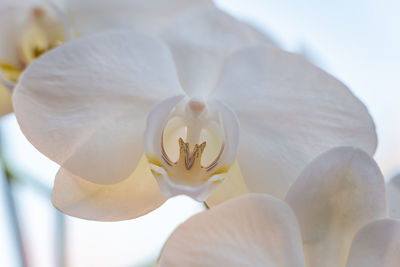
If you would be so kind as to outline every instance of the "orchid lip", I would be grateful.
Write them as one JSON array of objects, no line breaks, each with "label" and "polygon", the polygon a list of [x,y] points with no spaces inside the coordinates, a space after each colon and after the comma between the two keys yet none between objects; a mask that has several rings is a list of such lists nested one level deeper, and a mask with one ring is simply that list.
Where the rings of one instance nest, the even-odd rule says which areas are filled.
[{"label": "orchid lip", "polygon": [[[234,113],[224,105],[214,101],[206,102],[199,99],[190,99],[183,97],[172,97],[161,102],[154,107],[148,118],[145,134],[145,150],[152,171],[164,195],[168,197],[180,194],[185,194],[199,201],[204,201],[220,182],[224,180],[223,174],[228,172],[236,156],[238,141],[238,122]],[[175,126],[170,126],[171,122]]]},{"label": "orchid lip", "polygon": [[169,177],[169,176],[163,167],[156,170],[153,167],[151,170],[153,174],[156,179],[161,191],[165,197],[171,197],[181,195],[187,195],[200,202],[204,202],[212,192],[219,184],[223,183],[225,179],[220,175],[214,175],[204,183],[198,186],[191,186],[174,183]]}]

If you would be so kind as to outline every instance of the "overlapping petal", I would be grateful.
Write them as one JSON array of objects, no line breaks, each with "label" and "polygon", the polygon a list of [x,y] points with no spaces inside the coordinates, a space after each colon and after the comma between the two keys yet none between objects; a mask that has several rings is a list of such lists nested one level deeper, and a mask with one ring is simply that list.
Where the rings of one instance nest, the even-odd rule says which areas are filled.
[{"label": "overlapping petal", "polygon": [[297,177],[302,169],[316,156],[326,150],[335,146],[348,145],[362,148],[372,156],[375,152],[377,140],[374,124],[366,108],[350,91],[346,86],[333,77],[310,63],[300,56],[285,52],[273,46],[255,46],[245,48],[230,55],[224,65],[219,84],[213,96],[230,105],[236,113],[241,123],[241,137],[238,158],[243,175],[250,191],[268,193],[283,199],[290,185]]},{"label": "overlapping petal", "polygon": [[301,228],[305,256],[308,267],[334,267],[345,266],[352,240],[359,229],[366,224],[374,220],[387,216],[384,179],[378,167],[372,158],[362,150],[346,147],[340,147],[331,150],[319,156],[304,170],[296,181],[291,187],[285,199],[295,212]]},{"label": "overlapping petal", "polygon": [[142,157],[141,161],[135,171],[125,180],[113,185],[101,185],[92,183],[72,174],[65,169],[61,168],[56,177],[55,184],[53,190],[53,202],[54,206],[64,213],[72,216],[90,220],[105,221],[117,221],[131,219],[144,215],[160,206],[166,200],[162,195],[155,180],[150,171],[146,158]]},{"label": "overlapping petal", "polygon": [[172,51],[177,67],[179,73],[180,81],[184,90],[191,96],[204,97],[208,95],[210,91],[214,89],[219,77],[225,58],[233,51],[245,45],[260,43],[272,43],[269,39],[247,25],[238,21],[229,15],[213,7],[209,6],[201,8],[194,8],[185,12],[174,21],[163,31],[162,36]]},{"label": "overlapping petal", "polygon": [[188,8],[202,4],[206,4],[213,6],[213,0],[121,0],[84,0],[68,0],[66,3],[66,9],[73,27],[77,32],[78,36],[83,36],[105,30],[119,28],[140,30],[146,32],[157,33],[168,24],[169,21],[175,18],[179,13]]},{"label": "overlapping petal", "polygon": [[146,116],[155,103],[171,95],[182,93],[178,80],[172,57],[166,46],[155,38],[142,34],[127,32],[116,32],[96,35],[66,44],[47,53],[33,62],[23,74],[13,96],[16,116],[23,132],[35,147],[73,174],[87,180],[101,184],[112,184],[127,178],[134,170],[143,152],[143,138]]},{"label": "overlapping petal", "polygon": [[266,195],[258,194],[252,194],[233,199],[205,212],[195,215],[177,228],[166,243],[159,262],[161,267],[176,266],[258,266],[266,267],[271,266],[290,267],[294,266],[299,267],[305,266],[299,229],[295,216],[288,206],[282,201]]},{"label": "overlapping petal", "polygon": [[400,219],[400,175],[397,175],[391,179],[387,185],[387,194],[389,210],[389,215],[393,218]]},{"label": "overlapping petal", "polygon": [[17,43],[17,35],[14,33],[21,30],[23,23],[20,18],[27,15],[28,11],[27,7],[23,6],[15,6],[10,4],[8,0],[7,3],[2,3],[3,6],[0,10],[0,36],[1,40],[0,45],[0,64],[4,64],[6,62],[11,65],[18,66],[18,57],[17,52],[15,48]]},{"label": "overlapping petal", "polygon": [[224,174],[224,179],[223,183],[218,186],[213,193],[209,196],[207,200],[205,201],[208,207],[212,207],[234,198],[241,195],[248,194],[249,192],[242,175],[238,161],[235,162],[231,167],[228,173]]},{"label": "overlapping petal", "polygon": [[346,267],[398,267],[400,264],[400,221],[391,219],[382,219],[370,223],[362,228],[356,235],[353,241]]}]

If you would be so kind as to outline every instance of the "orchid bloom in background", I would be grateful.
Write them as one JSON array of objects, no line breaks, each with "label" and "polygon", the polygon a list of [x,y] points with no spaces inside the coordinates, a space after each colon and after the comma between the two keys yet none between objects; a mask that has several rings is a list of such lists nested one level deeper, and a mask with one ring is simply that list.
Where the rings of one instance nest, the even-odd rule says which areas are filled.
[{"label": "orchid bloom in background", "polygon": [[12,111],[11,98],[10,92],[18,81],[20,75],[30,63],[44,53],[66,42],[80,37],[99,32],[116,29],[139,29],[145,32],[157,34],[168,22],[185,9],[201,4],[213,5],[212,1],[204,0],[100,0],[59,0],[1,0],[0,6],[0,117]]},{"label": "orchid bloom in background", "polygon": [[389,213],[392,218],[400,219],[400,174],[397,175],[390,179],[387,185],[387,193],[388,199]]},{"label": "orchid bloom in background", "polygon": [[46,1],[0,1],[0,105],[0,116],[8,113],[12,111],[11,98],[11,91],[17,82],[22,71],[36,58],[48,50],[62,43],[66,40],[66,25],[61,22],[56,16],[61,15],[44,3]]},{"label": "orchid bloom in background", "polygon": [[175,230],[166,243],[159,260],[159,267],[200,266],[237,266],[322,267],[400,267],[400,221],[387,218],[384,180],[378,166],[370,156],[361,150],[348,147],[338,147],[324,153],[319,156],[305,168],[288,192],[284,202],[266,194],[250,194],[233,199],[190,218]]},{"label": "orchid bloom in background", "polygon": [[44,55],[30,65],[21,77],[13,97],[16,116],[23,132],[34,146],[61,166],[56,178],[53,193],[53,204],[67,214],[93,220],[120,220],[138,217],[158,207],[170,196],[185,194],[213,205],[249,191],[269,193],[282,199],[302,168],[321,152],[338,145],[349,145],[362,148],[372,156],[376,148],[376,136],[374,124],[366,108],[342,83],[301,57],[278,49],[262,34],[213,7],[196,7],[184,12],[161,31],[158,38],[141,33],[121,32],[93,35],[61,46]]},{"label": "orchid bloom in background", "polygon": [[11,95],[9,91],[3,86],[1,82],[0,83],[0,117],[9,113],[12,112]]}]

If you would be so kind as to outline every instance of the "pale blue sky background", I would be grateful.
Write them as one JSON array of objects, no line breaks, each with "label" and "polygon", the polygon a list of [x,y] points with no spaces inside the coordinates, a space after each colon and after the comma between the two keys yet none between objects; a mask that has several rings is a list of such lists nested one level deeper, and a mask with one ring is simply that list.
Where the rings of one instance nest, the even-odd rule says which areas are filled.
[{"label": "pale blue sky background", "polygon": [[[232,14],[250,22],[269,35],[286,50],[305,53],[310,59],[339,78],[349,86],[357,96],[365,102],[376,122],[380,142],[376,158],[387,179],[400,170],[400,51],[400,1],[345,0],[325,1],[309,0],[305,1],[283,0],[278,1],[266,0],[221,0],[217,3]],[[100,223],[68,218],[67,223],[67,255],[69,266],[142,266],[155,257],[170,232],[181,222],[196,212],[202,210],[202,206],[187,198],[173,199],[159,210],[138,220],[115,223]],[[16,195],[24,232],[27,238],[27,249],[31,258],[38,267],[54,266],[54,250],[52,234],[54,230],[54,211],[46,194],[41,194],[36,190],[21,186],[17,188]],[[13,116],[3,119],[3,140],[6,144],[9,160],[23,173],[38,177],[43,184],[51,187],[57,167],[29,145],[20,132]],[[14,245],[8,229],[7,212],[4,205],[4,196],[0,196],[0,266],[12,266],[16,263]],[[5,187],[0,183],[0,192]]]},{"label": "pale blue sky background", "polygon": [[307,0],[303,1],[287,0],[274,1],[270,0],[218,0],[218,4],[236,16],[252,23],[267,33],[285,49],[295,52],[306,52],[314,62],[337,77],[350,87],[355,94],[366,104],[376,123],[379,141],[378,150],[375,157],[386,176],[390,177],[395,173],[400,171],[400,0],[341,0],[329,1]]}]

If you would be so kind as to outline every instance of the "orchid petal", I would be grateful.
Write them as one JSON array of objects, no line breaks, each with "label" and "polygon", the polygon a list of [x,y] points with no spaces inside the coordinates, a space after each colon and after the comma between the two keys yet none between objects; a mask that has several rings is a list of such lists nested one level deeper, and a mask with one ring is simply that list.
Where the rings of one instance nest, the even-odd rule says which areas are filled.
[{"label": "orchid petal", "polygon": [[372,156],[375,152],[377,140],[374,124],[365,106],[351,93],[347,87],[331,76],[313,65],[300,56],[288,53],[271,46],[255,46],[245,48],[232,54],[226,61],[219,84],[212,96],[228,104],[236,112],[241,124],[241,136],[238,157],[239,163],[248,188],[252,192],[261,192],[271,194],[279,198],[283,198],[289,187],[304,167],[318,154],[330,148],[337,146],[353,146],[362,148]]},{"label": "orchid petal", "polygon": [[389,209],[389,215],[393,218],[400,219],[400,175],[397,175],[390,180],[387,186],[387,194]]},{"label": "orchid petal", "polygon": [[219,185],[206,201],[207,207],[213,207],[235,197],[249,193],[249,192],[241,173],[239,164],[236,160],[235,162],[231,167],[228,173],[224,174],[224,179],[221,185]]},{"label": "orchid petal", "polygon": [[[146,154],[150,157],[159,157],[162,153],[162,138],[164,129],[170,117],[171,111],[174,110],[176,105],[181,101],[184,96],[182,93],[181,95],[173,96],[159,103],[157,103],[149,113],[147,117],[147,121],[146,126],[144,137],[144,147]],[[176,138],[171,138],[170,142],[176,141],[177,144]]]},{"label": "orchid petal", "polygon": [[52,198],[54,206],[64,213],[72,216],[90,220],[105,221],[118,221],[136,218],[145,214],[159,207],[166,200],[162,195],[150,171],[146,158],[143,156],[138,166],[131,176],[123,181],[112,185],[101,185],[92,183],[72,174],[65,169],[61,168],[56,177]]},{"label": "orchid petal", "polygon": [[181,12],[186,9],[201,4],[206,4],[213,5],[211,0],[120,0],[115,0],[111,1],[107,0],[68,0],[66,3],[66,8],[72,23],[78,34],[82,36],[107,30],[116,29],[130,29],[141,30],[145,32],[157,33]]},{"label": "orchid petal", "polygon": [[21,68],[28,62],[21,62],[21,57],[26,57],[26,46],[32,45],[32,42],[37,42],[40,38],[34,38],[29,34],[34,32],[36,37],[41,34],[44,34],[48,43],[52,44],[61,39],[64,39],[62,25],[58,19],[57,15],[45,1],[28,1],[7,1],[1,4],[0,13],[0,66],[5,64],[17,68]]},{"label": "orchid petal", "polygon": [[367,154],[361,150],[348,147],[340,147],[331,150],[319,156],[306,167],[297,180],[291,187],[286,197],[286,201],[293,209],[299,222],[303,239],[304,250],[308,267],[336,267],[345,266],[352,239],[358,230],[364,225],[373,220],[382,218],[387,215],[386,208],[385,190],[384,179],[375,161]]},{"label": "orchid petal", "polygon": [[19,35],[15,33],[20,32],[24,22],[20,19],[28,15],[29,10],[29,6],[19,6],[7,5],[0,9],[0,40],[1,38],[0,47],[0,64],[6,63],[13,66],[18,66],[19,63],[18,58],[17,50],[16,48]]},{"label": "orchid petal", "polygon": [[19,123],[24,134],[37,149],[75,175],[95,183],[110,184],[118,182],[128,177],[135,168],[143,152],[143,134],[147,114],[155,103],[171,95],[182,93],[172,58],[168,50],[161,42],[146,35],[127,32],[115,32],[96,35],[68,43],[47,53],[33,62],[23,74],[13,96],[15,111]]},{"label": "orchid petal", "polygon": [[245,45],[263,42],[270,43],[268,39],[247,25],[236,20],[227,14],[213,7],[204,7],[191,9],[185,12],[167,27],[162,35],[173,53],[182,86],[189,96],[196,97],[205,97],[213,89],[219,77],[224,60],[231,52]]},{"label": "orchid petal", "polygon": [[383,219],[372,222],[365,226],[356,234],[351,247],[347,264],[346,267],[396,267],[400,266],[400,221],[392,219]]},{"label": "orchid petal", "polygon": [[167,241],[160,258],[159,265],[165,267],[174,266],[256,266],[305,267],[300,234],[296,219],[290,208],[282,201],[263,194],[252,194],[239,197],[224,203],[214,208],[196,215],[192,217],[177,228]]}]

